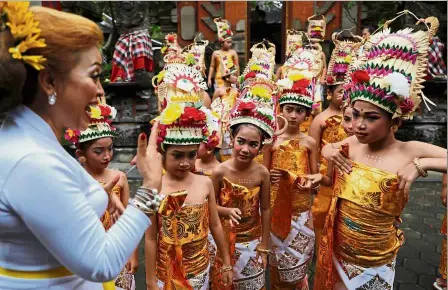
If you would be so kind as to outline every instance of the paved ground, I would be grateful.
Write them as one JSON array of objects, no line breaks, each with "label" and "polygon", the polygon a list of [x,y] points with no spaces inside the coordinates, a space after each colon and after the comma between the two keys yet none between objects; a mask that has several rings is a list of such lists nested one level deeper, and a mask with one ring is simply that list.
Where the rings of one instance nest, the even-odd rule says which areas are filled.
[{"label": "paved ground", "polygon": [[[403,222],[400,228],[405,232],[406,241],[399,252],[397,260],[395,284],[394,289],[399,290],[419,290],[423,289],[432,290],[432,285],[438,274],[437,269],[440,261],[441,245],[442,238],[439,233],[443,216],[446,210],[441,203],[440,195],[441,185],[441,177],[438,175],[432,175],[422,182],[417,182],[413,186],[409,202],[406,207],[402,215]],[[145,283],[143,244],[141,242],[140,251],[140,257],[141,265],[136,276],[137,290],[143,290],[146,288]],[[310,272],[310,282],[312,282],[314,263]]]}]

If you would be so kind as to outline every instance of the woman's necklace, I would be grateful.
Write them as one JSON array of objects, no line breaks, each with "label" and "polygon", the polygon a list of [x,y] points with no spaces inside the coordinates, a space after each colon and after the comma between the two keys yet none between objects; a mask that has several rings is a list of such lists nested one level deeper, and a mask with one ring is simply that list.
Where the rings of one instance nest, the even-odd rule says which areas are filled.
[{"label": "woman's necklace", "polygon": [[365,154],[364,157],[365,160],[377,163],[381,163],[382,159],[382,157],[378,156],[371,155]]}]

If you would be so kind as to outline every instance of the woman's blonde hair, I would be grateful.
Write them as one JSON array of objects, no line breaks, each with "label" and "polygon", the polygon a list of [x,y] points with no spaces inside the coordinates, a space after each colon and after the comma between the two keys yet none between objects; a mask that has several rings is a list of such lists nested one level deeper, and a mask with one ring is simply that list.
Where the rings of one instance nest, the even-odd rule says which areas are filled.
[{"label": "woman's blonde hair", "polygon": [[[61,74],[67,73],[76,65],[77,57],[79,52],[91,48],[95,46],[100,47],[103,42],[103,35],[101,29],[92,21],[81,16],[52,9],[38,6],[29,7],[38,23],[41,30],[40,37],[44,38],[46,43],[46,47],[29,49],[25,54],[34,55],[41,55],[47,59],[44,67]],[[0,112],[4,112],[22,103],[26,104],[30,104],[33,100],[37,92],[37,78],[38,72],[30,66],[24,64],[21,60],[13,59],[8,49],[14,45],[14,41],[11,34],[8,29],[0,33]]]}]

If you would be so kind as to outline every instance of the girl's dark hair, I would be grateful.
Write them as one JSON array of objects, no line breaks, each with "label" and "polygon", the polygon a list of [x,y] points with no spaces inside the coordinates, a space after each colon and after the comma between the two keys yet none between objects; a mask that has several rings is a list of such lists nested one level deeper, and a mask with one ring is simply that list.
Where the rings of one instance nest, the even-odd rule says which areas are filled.
[{"label": "girl's dark hair", "polygon": [[324,91],[330,90],[331,94],[333,94],[336,89],[338,85],[326,85],[325,89],[327,89]]},{"label": "girl's dark hair", "polygon": [[77,145],[77,149],[84,151],[85,151],[98,139],[93,139],[95,140],[91,140],[84,142],[80,143]]},{"label": "girl's dark hair", "polygon": [[240,123],[242,124],[237,124],[233,126],[230,128],[232,137],[233,137],[234,139],[241,129],[245,127],[254,128],[259,132],[260,138],[260,148],[265,140],[265,139],[269,139],[269,137],[262,129],[255,125],[248,123]]},{"label": "girl's dark hair", "polygon": [[[306,113],[306,116],[309,117],[311,115],[312,109],[304,106],[302,105],[297,104],[293,104],[291,105],[295,105],[299,107],[300,108],[305,109]],[[286,105],[288,104],[283,104],[281,105],[280,106],[280,110],[282,111],[285,105]]]}]

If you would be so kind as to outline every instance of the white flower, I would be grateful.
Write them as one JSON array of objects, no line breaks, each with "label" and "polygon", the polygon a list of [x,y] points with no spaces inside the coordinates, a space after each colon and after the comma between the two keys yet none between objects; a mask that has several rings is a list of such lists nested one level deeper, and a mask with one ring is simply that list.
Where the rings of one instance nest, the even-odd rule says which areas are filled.
[{"label": "white flower", "polygon": [[117,113],[117,112],[116,108],[111,106],[111,115],[110,113],[111,119],[114,119],[116,117]]},{"label": "white flower", "polygon": [[203,106],[199,109],[202,111],[206,114],[206,121],[208,129],[211,132],[220,130],[219,129],[219,118],[215,115],[218,115],[215,113],[214,115],[213,112],[211,110]]},{"label": "white flower", "polygon": [[277,84],[280,86],[286,89],[291,89],[293,85],[293,81],[288,78],[284,78],[284,79],[279,80],[278,79]]},{"label": "white flower", "polygon": [[383,84],[386,86],[389,86],[389,91],[396,94],[397,96],[405,98],[409,98],[410,94],[410,85],[408,79],[402,74],[397,72],[393,72],[385,77],[383,80]]}]

